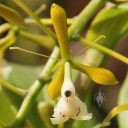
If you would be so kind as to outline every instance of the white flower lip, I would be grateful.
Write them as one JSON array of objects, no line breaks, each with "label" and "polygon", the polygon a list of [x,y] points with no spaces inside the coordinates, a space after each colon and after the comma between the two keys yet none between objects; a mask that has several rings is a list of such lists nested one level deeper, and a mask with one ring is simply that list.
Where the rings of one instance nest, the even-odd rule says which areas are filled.
[{"label": "white flower lip", "polygon": [[78,98],[76,96],[70,100],[66,101],[64,100],[66,99],[61,98],[58,103],[54,109],[53,119],[52,117],[51,120],[53,124],[57,124],[62,123],[66,121],[70,118],[76,119],[79,120],[90,120],[92,118],[92,114],[87,112],[87,108],[85,104]]},{"label": "white flower lip", "polygon": [[71,69],[70,64],[69,62],[65,62],[65,67],[64,78],[64,82],[61,89],[61,93],[62,97],[60,99],[58,103],[54,109],[54,113],[53,116],[52,114],[53,118],[51,118],[52,124],[57,124],[62,123],[66,121],[70,118],[80,120],[88,120],[92,118],[92,114],[87,112],[87,108],[85,104],[77,97],[75,95],[75,88],[72,82],[71,77]]},{"label": "white flower lip", "polygon": [[71,80],[70,82],[69,80],[65,82],[63,83],[65,84],[63,84],[61,92],[62,96],[59,101],[55,108],[54,107],[54,111],[53,118],[51,118],[52,124],[57,124],[62,123],[66,121],[70,118],[78,120],[90,120],[92,117],[92,113],[88,113],[87,111],[87,107],[86,106],[79,98],[75,96],[75,89],[73,84]]}]

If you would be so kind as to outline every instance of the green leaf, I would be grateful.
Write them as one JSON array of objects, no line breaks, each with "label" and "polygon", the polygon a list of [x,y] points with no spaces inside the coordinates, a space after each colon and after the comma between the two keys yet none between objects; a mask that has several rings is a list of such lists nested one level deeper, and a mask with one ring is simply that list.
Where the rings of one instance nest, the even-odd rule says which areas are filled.
[{"label": "green leaf", "polygon": [[88,32],[86,37],[88,41],[92,41],[96,39],[99,35],[104,35],[106,37],[105,40],[100,40],[100,42],[99,43],[105,46],[110,48],[114,48],[115,46],[123,36],[127,33],[128,29],[128,9],[124,9],[116,7],[114,8],[106,8],[102,9],[98,15],[97,15],[92,23],[90,28]]},{"label": "green leaf", "polygon": [[[128,72],[124,82],[122,86],[119,94],[119,98],[118,103],[119,105],[128,104]],[[128,117],[128,111],[125,111],[123,112],[118,115],[118,121],[120,128],[127,128],[128,126],[128,119],[127,121]]]},{"label": "green leaf", "polygon": [[39,73],[40,75],[41,69],[44,67],[42,66],[38,66],[34,67],[36,66],[23,65],[11,63],[8,64],[12,67],[12,71],[10,73],[7,81],[11,83],[12,84],[13,84],[18,87],[22,88],[27,89],[31,86],[36,79],[38,79]]},{"label": "green leaf", "polygon": [[20,27],[25,27],[25,24],[23,19],[21,15],[15,10],[11,8],[4,5],[0,4],[0,16],[7,20],[9,22],[15,25],[22,26]]},{"label": "green leaf", "polygon": [[[38,67],[32,66],[28,66],[17,64],[12,63],[8,63],[8,66],[9,64],[12,68],[12,71],[11,71],[7,80],[10,84],[11,83],[17,87],[27,89],[31,86],[36,79],[38,79],[39,73],[40,75],[41,69],[44,67],[42,66],[36,66]],[[44,125],[42,119],[41,119],[37,109],[37,103],[36,101],[32,107],[32,109],[28,115],[27,120],[29,123],[29,124],[32,128],[36,128],[36,127],[40,128],[44,127]],[[8,107],[12,107],[13,106],[17,111],[21,105],[23,98],[22,98],[18,95],[15,94],[7,89],[4,88],[3,91],[6,95],[8,99],[9,101],[10,99],[10,104],[8,104]],[[42,97],[42,95],[40,94],[41,96],[39,97]],[[37,99],[37,101],[39,100],[41,99]],[[6,112],[8,113],[8,109]],[[12,121],[14,118],[11,120]],[[7,116],[6,117],[7,119]]]}]

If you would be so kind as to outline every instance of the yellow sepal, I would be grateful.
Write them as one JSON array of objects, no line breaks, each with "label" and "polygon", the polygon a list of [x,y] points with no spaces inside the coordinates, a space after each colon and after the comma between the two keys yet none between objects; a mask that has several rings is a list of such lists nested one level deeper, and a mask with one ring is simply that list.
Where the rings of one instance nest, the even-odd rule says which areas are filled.
[{"label": "yellow sepal", "polygon": [[48,87],[48,91],[49,95],[52,100],[56,99],[61,93],[61,89],[64,79],[64,66],[62,65],[56,75],[51,82]]},{"label": "yellow sepal", "polygon": [[72,61],[72,64],[73,68],[78,70],[82,72],[83,73],[87,74],[93,81],[99,84],[106,85],[113,85],[118,83],[118,82],[115,77],[113,73],[110,71],[106,69],[102,68],[92,67],[81,64],[75,61]]},{"label": "yellow sepal", "polygon": [[66,14],[65,10],[56,4],[52,4],[51,9],[51,17],[53,24],[58,40],[58,41],[61,51],[62,58],[65,60],[68,60],[70,57],[70,52],[68,42],[67,26],[67,21]]},{"label": "yellow sepal", "polygon": [[15,10],[11,8],[4,5],[0,4],[0,16],[7,20],[9,22],[15,25],[22,26],[20,27],[25,27],[25,23],[24,20],[20,14]]}]

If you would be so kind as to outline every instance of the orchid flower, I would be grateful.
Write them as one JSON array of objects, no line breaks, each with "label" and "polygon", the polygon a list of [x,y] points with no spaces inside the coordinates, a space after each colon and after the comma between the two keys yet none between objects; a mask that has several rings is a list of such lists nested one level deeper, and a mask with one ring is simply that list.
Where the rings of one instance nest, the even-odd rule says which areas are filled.
[{"label": "orchid flower", "polygon": [[62,123],[66,121],[70,118],[71,118],[79,120],[88,120],[92,118],[92,114],[87,112],[87,108],[85,104],[77,97],[75,95],[75,88],[71,80],[71,77],[68,75],[72,74],[67,70],[70,70],[70,64],[69,62],[65,62],[65,73],[64,82],[61,89],[61,94],[62,96],[59,101],[57,105],[55,106],[54,111],[53,118],[51,118],[51,120],[53,124],[57,124]]},{"label": "orchid flower", "polygon": [[[82,64],[72,59],[72,57],[69,46],[68,41],[67,23],[66,20],[66,13],[64,9],[59,6],[55,4],[52,4],[51,9],[51,16],[54,27],[57,37],[60,48],[61,53],[62,63],[61,67],[58,72],[54,79],[55,80],[52,80],[48,88],[49,96],[53,99],[57,98],[60,94],[61,92],[61,97],[59,101],[55,107],[54,110],[53,118],[51,118],[51,120],[53,124],[57,124],[62,123],[66,121],[70,118],[76,119],[79,120],[88,120],[92,118],[92,113],[88,113],[86,105],[77,97],[75,95],[75,88],[72,82],[71,73],[71,68],[73,68],[82,72],[88,75],[91,79],[97,83],[105,85],[112,85],[117,83],[117,81],[115,77],[112,72],[103,68],[92,67],[85,65]],[[63,64],[64,66],[64,71],[63,68]]]}]

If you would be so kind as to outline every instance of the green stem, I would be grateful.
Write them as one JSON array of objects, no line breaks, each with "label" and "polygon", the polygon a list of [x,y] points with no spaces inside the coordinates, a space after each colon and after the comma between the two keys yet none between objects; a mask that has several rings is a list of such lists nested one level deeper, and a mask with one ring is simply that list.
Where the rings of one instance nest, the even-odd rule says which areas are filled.
[{"label": "green stem", "polygon": [[[52,50],[54,48],[55,44],[55,42],[53,42],[53,41],[49,36],[34,34],[29,32],[23,31],[25,30],[21,30],[18,32],[19,36],[23,36],[21,37],[26,38],[33,41],[46,48]],[[46,43],[47,42],[49,43]]]},{"label": "green stem", "polygon": [[8,89],[17,94],[21,96],[25,96],[27,92],[27,91],[16,87],[13,85],[1,79],[0,78],[0,82],[1,86],[2,86]]},{"label": "green stem", "polygon": [[56,41],[56,37],[52,31],[46,26],[42,23],[38,17],[38,16],[35,15],[30,8],[25,5],[21,0],[11,0],[16,4],[27,13],[30,17],[34,18],[44,32],[48,35],[55,41]]},{"label": "green stem", "polygon": [[[46,25],[52,25],[52,20],[49,18],[43,18],[39,20],[41,21],[41,22]],[[30,23],[37,24],[35,20],[28,18],[26,19],[25,20],[26,25],[27,24],[32,24]],[[71,18],[67,18],[67,24],[69,25],[73,23],[74,21],[75,20]]]},{"label": "green stem", "polygon": [[105,53],[123,62],[128,65],[128,58],[112,50],[98,44],[94,43],[90,43],[85,40],[86,39],[81,38],[79,41],[90,46],[95,48],[103,52],[104,53]]},{"label": "green stem", "polygon": [[[43,71],[40,76],[41,80],[42,81],[36,80],[34,83],[29,90],[29,91],[24,100],[16,116],[15,120],[11,126],[9,127],[12,128],[17,128],[22,127],[23,123],[24,123],[25,119],[29,112],[37,96],[41,90],[42,88],[49,80],[51,78],[50,73],[55,64],[56,64],[57,60],[49,59]],[[56,46],[53,51],[51,57],[58,58],[59,56],[60,51],[58,47],[59,46]]]},{"label": "green stem", "polygon": [[64,78],[66,82],[67,79],[71,80],[72,79],[71,70],[71,65],[69,61],[66,61],[64,65],[65,66],[64,69]]},{"label": "green stem", "polygon": [[62,124],[58,124],[58,128],[64,128],[64,123],[60,123]]},{"label": "green stem", "polygon": [[104,0],[91,0],[89,4],[84,9],[76,18],[70,27],[69,26],[68,33],[68,37],[70,41],[72,38],[77,38],[79,34],[83,31],[85,27],[88,22],[96,12],[106,1]]},{"label": "green stem", "polygon": [[35,15],[39,15],[40,14],[47,8],[46,5],[47,4],[41,4],[41,5],[35,12],[34,11]]}]

